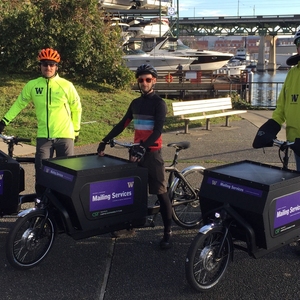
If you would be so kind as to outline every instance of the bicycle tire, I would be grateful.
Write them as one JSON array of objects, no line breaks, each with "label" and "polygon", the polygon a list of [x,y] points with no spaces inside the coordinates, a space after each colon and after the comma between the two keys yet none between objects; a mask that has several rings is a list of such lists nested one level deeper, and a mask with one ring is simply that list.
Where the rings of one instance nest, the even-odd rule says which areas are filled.
[{"label": "bicycle tire", "polygon": [[195,198],[194,194],[188,186],[185,181],[180,178],[175,178],[174,184],[172,184],[170,191],[170,198],[172,202],[172,216],[175,223],[181,227],[188,229],[194,228],[200,225],[202,221],[202,215],[200,207],[199,192],[201,184],[203,179],[203,175],[204,167],[198,166],[193,166],[183,170],[181,172],[185,179],[193,188],[197,197]]},{"label": "bicycle tire", "polygon": [[[32,211],[27,215],[18,219],[10,232],[9,232],[6,245],[6,256],[8,261],[14,268],[22,270],[33,268],[43,260],[49,252],[53,244],[56,231],[54,223],[51,218],[41,211]],[[41,228],[41,224],[45,219],[42,229]]]},{"label": "bicycle tire", "polygon": [[[198,233],[191,244],[188,251],[185,264],[186,279],[190,286],[195,290],[199,292],[205,292],[217,285],[224,276],[230,262],[231,254],[233,250],[231,236],[228,232],[224,241],[224,231],[220,228],[215,228],[205,234]],[[218,254],[220,249],[220,245],[223,245],[221,252],[221,258]]]}]

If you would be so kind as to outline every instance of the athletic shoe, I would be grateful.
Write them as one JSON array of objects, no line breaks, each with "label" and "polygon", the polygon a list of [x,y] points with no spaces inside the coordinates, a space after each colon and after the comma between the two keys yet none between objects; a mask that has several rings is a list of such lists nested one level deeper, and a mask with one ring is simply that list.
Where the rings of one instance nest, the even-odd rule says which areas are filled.
[{"label": "athletic shoe", "polygon": [[164,233],[164,235],[161,241],[160,242],[160,247],[163,251],[164,250],[172,248],[172,242],[171,240],[172,232],[166,232],[168,233]]}]

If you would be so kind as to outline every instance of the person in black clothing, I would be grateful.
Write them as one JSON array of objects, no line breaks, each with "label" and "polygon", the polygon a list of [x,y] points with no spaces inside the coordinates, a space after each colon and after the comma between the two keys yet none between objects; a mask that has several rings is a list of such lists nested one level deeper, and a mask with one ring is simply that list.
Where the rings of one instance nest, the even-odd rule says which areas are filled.
[{"label": "person in black clothing", "polygon": [[112,139],[121,133],[129,124],[133,119],[134,125],[134,143],[140,144],[131,148],[130,153],[130,161],[134,162],[138,162],[139,165],[148,169],[148,185],[150,194],[156,194],[160,203],[160,210],[164,226],[164,234],[160,244],[161,249],[168,249],[172,247],[171,238],[172,210],[171,202],[168,195],[165,177],[164,162],[161,154],[162,142],[162,131],[166,116],[167,110],[165,101],[155,93],[153,89],[157,79],[157,71],[150,65],[144,64],[137,68],[136,73],[137,81],[141,92],[141,96],[133,100],[130,104],[126,113],[119,123],[103,138],[98,147],[97,151],[100,156],[103,156],[106,144]]},{"label": "person in black clothing", "polygon": [[183,66],[179,63],[177,67],[176,66],[178,77],[179,75],[179,83],[182,83],[183,79]]}]

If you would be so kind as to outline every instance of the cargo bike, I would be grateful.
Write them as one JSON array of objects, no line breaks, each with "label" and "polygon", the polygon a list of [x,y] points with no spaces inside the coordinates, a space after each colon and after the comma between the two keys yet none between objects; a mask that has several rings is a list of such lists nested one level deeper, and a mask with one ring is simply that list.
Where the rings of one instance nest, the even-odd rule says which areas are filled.
[{"label": "cargo bike", "polygon": [[258,258],[283,246],[299,240],[300,236],[300,173],[288,169],[288,159],[291,152],[290,146],[294,143],[290,143],[274,140],[274,145],[279,146],[279,153],[283,167],[278,167],[246,160],[204,170],[204,176],[199,194],[200,198],[200,205],[203,217],[203,225],[189,247],[185,263],[186,280],[194,290],[202,292],[208,291],[217,285],[224,276],[229,264],[233,259],[234,249],[242,250],[248,253],[250,257]]},{"label": "cargo bike", "polygon": [[[96,154],[85,154],[66,157],[43,160],[43,169],[37,180],[38,185],[45,190],[41,198],[35,198],[35,207],[19,212],[17,220],[7,237],[6,248],[6,255],[10,264],[17,269],[29,269],[40,263],[49,252],[53,244],[56,234],[65,233],[77,240],[124,229],[144,227],[145,225],[154,226],[153,218],[148,222],[148,216],[156,216],[159,212],[159,203],[148,206],[147,169],[139,167],[137,163],[133,163],[126,159],[108,155],[101,157]],[[185,228],[193,228],[201,223],[202,217],[199,202],[199,183],[202,179],[204,167],[198,166],[191,166],[179,171],[176,166],[178,162],[178,155],[180,151],[189,148],[189,142],[170,143],[169,146],[175,149],[172,164],[165,169],[169,174],[169,191],[172,202],[173,219],[179,225]],[[123,147],[130,148],[135,144],[118,143]],[[118,142],[113,141],[112,147]]]},{"label": "cargo bike", "polygon": [[30,139],[11,136],[4,135],[0,134],[0,138],[7,146],[7,153],[0,150],[0,217],[16,215],[21,209],[22,204],[27,203],[34,202],[36,197],[36,193],[28,194],[22,194],[25,189],[25,172],[22,163],[34,164],[34,157],[14,157],[14,147],[17,145],[22,146],[22,143],[27,143],[31,141]]}]

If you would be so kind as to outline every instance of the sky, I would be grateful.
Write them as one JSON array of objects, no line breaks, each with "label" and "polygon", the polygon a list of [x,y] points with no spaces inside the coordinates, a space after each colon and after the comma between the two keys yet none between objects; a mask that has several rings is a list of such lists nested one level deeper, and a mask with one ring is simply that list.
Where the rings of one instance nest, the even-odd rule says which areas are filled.
[{"label": "sky", "polygon": [[179,3],[179,17],[204,17],[227,16],[239,16],[280,15],[289,15],[300,14],[300,0],[291,0],[287,1],[279,0],[228,0],[224,1],[220,0],[173,0],[173,6],[177,8],[177,3]]}]

